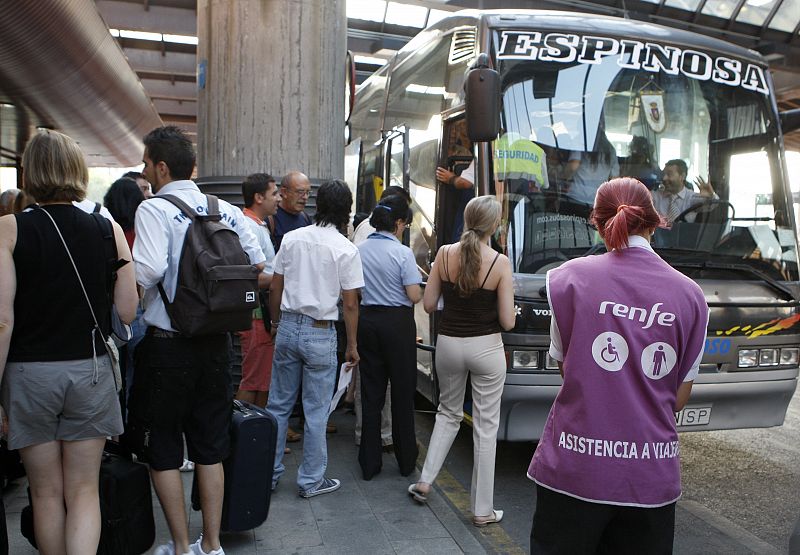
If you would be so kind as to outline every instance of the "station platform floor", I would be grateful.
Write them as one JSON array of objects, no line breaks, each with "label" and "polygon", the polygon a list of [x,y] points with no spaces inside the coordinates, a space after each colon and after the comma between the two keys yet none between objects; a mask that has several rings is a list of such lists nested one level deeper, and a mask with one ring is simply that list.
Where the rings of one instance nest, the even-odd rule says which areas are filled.
[{"label": "station platform floor", "polygon": [[[287,470],[273,495],[268,519],[262,526],[248,532],[223,534],[221,543],[227,555],[276,554],[320,555],[325,554],[367,555],[400,554],[523,554],[528,552],[528,541],[535,494],[534,484],[524,477],[525,460],[533,449],[533,444],[499,444],[494,505],[507,511],[502,524],[479,529],[472,526],[469,511],[469,480],[471,472],[471,430],[464,424],[426,505],[415,504],[406,492],[407,485],[418,478],[418,471],[408,477],[400,476],[394,456],[385,453],[383,471],[369,482],[362,479],[353,438],[354,416],[339,408],[331,417],[338,427],[338,433],[328,435],[328,476],[342,480],[341,490],[309,499],[299,498],[295,483],[296,471],[302,455],[302,442],[289,444],[293,452],[285,458]],[[774,553],[778,551],[742,530],[730,525],[696,504],[679,501],[676,513],[675,553]],[[25,479],[13,483],[4,491],[9,537],[9,554],[24,555],[37,553],[19,533],[19,513],[27,503]],[[419,471],[433,424],[433,415],[424,411],[417,415],[417,434],[420,445]],[[157,497],[153,495],[156,524],[156,546],[169,540],[169,534]],[[201,514],[189,510],[190,540],[197,538],[201,530]],[[187,506],[192,474],[184,472],[183,476]]]}]

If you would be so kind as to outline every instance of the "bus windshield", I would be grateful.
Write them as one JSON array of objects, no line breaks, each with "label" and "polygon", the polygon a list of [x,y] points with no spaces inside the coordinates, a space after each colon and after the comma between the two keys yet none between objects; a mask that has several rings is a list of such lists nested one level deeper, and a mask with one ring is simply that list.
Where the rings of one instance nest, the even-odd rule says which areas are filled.
[{"label": "bus windshield", "polygon": [[[498,31],[495,44],[502,83],[502,129],[491,150],[495,193],[503,200],[503,225],[498,239],[518,273],[542,273],[570,259],[606,250],[589,217],[597,188],[612,177],[633,176],[651,190],[656,208],[666,220],[666,226],[657,230],[652,245],[663,258],[676,265],[697,266],[706,261],[743,264],[779,280],[798,280],[797,247],[792,214],[791,195],[784,181],[777,127],[761,69],[742,61],[673,47],[562,34],[558,49],[530,46],[538,32],[520,41],[518,32]],[[741,273],[723,272],[718,269],[706,274],[723,279],[742,279]],[[637,44],[642,48],[611,48],[601,40]],[[588,49],[582,39],[593,39],[595,50],[605,50],[604,56]],[[529,48],[511,50],[509,39]],[[564,54],[566,44],[575,46],[572,55]]]}]

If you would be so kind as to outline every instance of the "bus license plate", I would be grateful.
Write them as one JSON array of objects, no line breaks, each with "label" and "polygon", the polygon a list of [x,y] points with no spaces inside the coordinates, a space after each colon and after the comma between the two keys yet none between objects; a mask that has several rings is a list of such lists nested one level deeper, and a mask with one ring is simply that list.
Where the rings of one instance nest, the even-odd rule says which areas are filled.
[{"label": "bus license plate", "polygon": [[711,407],[709,406],[707,407],[687,407],[678,413],[676,413],[676,426],[693,426],[706,425],[710,423]]}]

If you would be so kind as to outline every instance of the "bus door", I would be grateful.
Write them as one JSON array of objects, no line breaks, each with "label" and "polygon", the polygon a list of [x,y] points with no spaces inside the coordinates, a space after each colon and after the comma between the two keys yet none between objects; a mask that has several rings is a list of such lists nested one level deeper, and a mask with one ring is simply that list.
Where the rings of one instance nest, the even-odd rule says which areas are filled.
[{"label": "bus door", "polygon": [[357,176],[353,184],[354,195],[355,213],[359,218],[368,217],[377,202],[383,189],[383,144],[373,145],[359,141],[358,150],[354,152],[349,151],[354,143],[348,146],[346,152],[346,160],[357,157],[358,163]]},{"label": "bus door", "polygon": [[[473,176],[471,180],[474,185],[474,161],[473,146],[467,137],[466,122],[463,111],[443,121],[443,130],[438,165],[447,169],[458,176]],[[458,242],[463,228],[463,212],[468,201],[475,196],[475,189],[456,189],[451,185],[438,183],[437,208],[438,246]]]},{"label": "bus door", "polygon": [[[458,243],[463,229],[463,216],[466,205],[475,195],[475,164],[474,145],[468,138],[464,111],[459,111],[444,119],[440,144],[438,165],[472,182],[474,187],[459,190],[449,183],[437,183],[437,204],[436,211],[438,248],[446,244]],[[467,385],[464,402],[465,414],[471,415],[471,388]],[[436,311],[431,319],[432,335],[437,335],[441,313]],[[438,403],[438,398],[434,401]]]},{"label": "bus door", "polygon": [[[426,151],[425,144],[421,144],[412,152],[409,143],[409,134],[407,126],[401,125],[386,133],[383,142],[384,164],[384,175],[387,186],[399,186],[408,191],[412,199],[413,220],[410,227],[404,234],[403,242],[412,249],[423,280],[423,288],[430,271],[430,263],[434,254],[435,235],[432,206],[435,202],[431,188],[424,185],[418,176],[411,169],[411,156],[419,158],[420,154]],[[430,315],[425,312],[422,301],[414,305],[417,347],[417,389],[433,403],[438,403],[438,385],[434,369],[433,324],[434,315]]]}]

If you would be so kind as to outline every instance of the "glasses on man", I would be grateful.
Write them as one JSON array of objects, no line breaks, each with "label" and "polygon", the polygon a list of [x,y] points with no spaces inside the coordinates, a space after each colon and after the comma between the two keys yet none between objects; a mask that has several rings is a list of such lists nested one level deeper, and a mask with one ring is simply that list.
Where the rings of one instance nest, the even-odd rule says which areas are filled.
[{"label": "glasses on man", "polygon": [[303,197],[308,197],[310,196],[311,190],[307,190],[305,189],[301,190],[295,189],[293,190],[289,190],[289,192],[298,196]]}]

